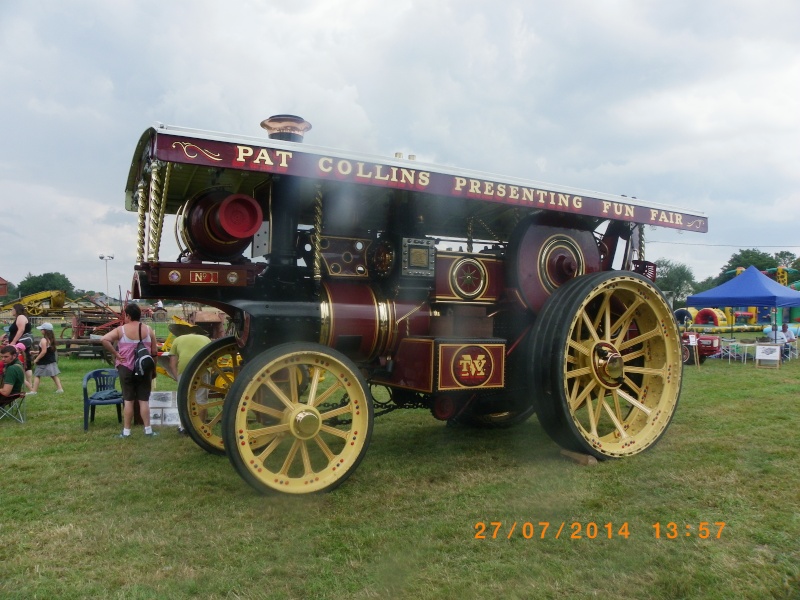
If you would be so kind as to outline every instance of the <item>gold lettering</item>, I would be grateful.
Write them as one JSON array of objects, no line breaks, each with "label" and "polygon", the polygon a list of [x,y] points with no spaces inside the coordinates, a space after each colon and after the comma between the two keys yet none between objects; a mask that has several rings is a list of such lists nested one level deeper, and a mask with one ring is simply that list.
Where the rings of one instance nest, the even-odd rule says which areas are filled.
[{"label": "gold lettering", "polygon": [[680,214],[675,214],[675,224],[680,225],[682,225],[682,215]]},{"label": "gold lettering", "polygon": [[410,169],[402,168],[401,171],[401,183],[407,183],[413,185],[415,180],[415,171]]},{"label": "gold lettering", "polygon": [[430,174],[427,172],[420,172],[418,176],[418,184],[421,186],[426,187],[429,185],[430,179]]},{"label": "gold lettering", "polygon": [[461,177],[455,177],[455,184],[454,191],[461,191],[465,184],[466,186],[467,181],[465,178]]},{"label": "gold lettering", "polygon": [[625,216],[633,218],[634,216],[634,207],[632,206],[626,205],[625,208]]},{"label": "gold lettering", "polygon": [[261,149],[252,164],[257,164],[261,162],[268,165],[273,166],[274,164],[271,159],[267,150],[268,149]]},{"label": "gold lettering", "polygon": [[607,214],[611,205],[612,204],[608,201],[602,201],[603,209],[603,211],[602,209],[603,214]]},{"label": "gold lettering", "polygon": [[383,165],[377,165],[375,168],[375,179],[383,181],[388,181],[389,179],[389,175],[381,176],[381,172],[383,168]]},{"label": "gold lettering", "polygon": [[365,173],[364,170],[364,163],[362,162],[357,162],[357,174],[356,176],[360,178],[364,178],[368,179],[372,178],[372,173]]},{"label": "gold lettering", "polygon": [[562,194],[558,194],[558,205],[561,206],[569,208],[569,202],[570,196],[568,195]]},{"label": "gold lettering", "polygon": [[498,184],[497,189],[497,196],[501,198],[506,196],[506,188],[505,184]]},{"label": "gold lettering", "polygon": [[555,195],[555,193],[553,192],[549,192],[550,197],[550,201],[549,204],[551,205],[555,205],[555,199],[554,201]]},{"label": "gold lettering", "polygon": [[318,165],[319,170],[326,173],[330,173],[332,170],[332,159],[328,157],[320,158]]},{"label": "gold lettering", "polygon": [[484,190],[483,194],[485,195],[492,196],[494,193],[494,184],[491,182],[486,181],[488,182],[484,182]]},{"label": "gold lettering", "polygon": [[582,209],[582,197],[578,196],[574,196],[573,199],[573,204],[576,209]]},{"label": "gold lettering", "polygon": [[397,176],[397,167],[394,166],[390,167],[390,168],[392,172],[391,179],[392,182],[396,182],[398,181]]},{"label": "gold lettering", "polygon": [[523,188],[523,200],[525,201],[534,202],[534,190],[530,188]]},{"label": "gold lettering", "polygon": [[545,201],[544,199],[546,192],[541,190],[537,190],[535,194],[539,196],[539,198],[538,202],[543,205]]},{"label": "gold lettering", "polygon": [[237,162],[244,162],[245,158],[252,156],[253,152],[253,149],[247,146],[237,146],[238,151]]},{"label": "gold lettering", "polygon": [[284,168],[288,166],[288,160],[292,158],[292,152],[281,150],[274,150],[275,155],[280,158],[280,166]]},{"label": "gold lettering", "polygon": [[470,179],[470,193],[479,194],[480,194],[480,181]]},{"label": "gold lettering", "polygon": [[345,176],[349,175],[352,171],[352,164],[348,161],[344,160],[340,160],[337,164],[337,170],[341,175]]},{"label": "gold lettering", "polygon": [[518,190],[518,186],[510,186],[511,193],[510,193],[509,197],[514,200],[519,199]]},{"label": "gold lettering", "polygon": [[655,209],[650,209],[650,215],[651,213],[650,220],[653,221],[657,220],[658,214],[659,211]]}]

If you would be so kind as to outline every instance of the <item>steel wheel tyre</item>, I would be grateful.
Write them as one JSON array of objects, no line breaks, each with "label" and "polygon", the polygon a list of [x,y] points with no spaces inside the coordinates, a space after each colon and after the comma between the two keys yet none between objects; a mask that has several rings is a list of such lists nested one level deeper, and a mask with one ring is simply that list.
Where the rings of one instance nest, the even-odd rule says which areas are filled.
[{"label": "steel wheel tyre", "polygon": [[[244,367],[235,381],[224,409],[223,427],[228,457],[236,470],[253,488],[262,493],[273,491],[296,494],[330,491],[343,482],[357,467],[367,450],[373,427],[373,403],[365,380],[353,363],[341,353],[321,345],[310,343],[290,343],[277,346],[259,355]],[[307,370],[308,385],[298,385],[299,373]]]},{"label": "steel wheel tyre", "polygon": [[214,341],[202,348],[190,361],[182,373],[178,387],[177,398],[178,409],[182,425],[195,443],[210,454],[225,455],[224,441],[222,434],[222,408],[228,392],[241,369],[238,349],[234,337],[228,336]]},{"label": "steel wheel tyre", "polygon": [[649,280],[637,274],[602,272],[576,279],[555,291],[540,313],[532,340],[531,379],[541,394],[537,412],[543,427],[552,438],[566,449],[589,454],[601,459],[624,457],[639,453],[656,443],[667,429],[677,406],[682,380],[682,344],[672,312],[661,294]]}]

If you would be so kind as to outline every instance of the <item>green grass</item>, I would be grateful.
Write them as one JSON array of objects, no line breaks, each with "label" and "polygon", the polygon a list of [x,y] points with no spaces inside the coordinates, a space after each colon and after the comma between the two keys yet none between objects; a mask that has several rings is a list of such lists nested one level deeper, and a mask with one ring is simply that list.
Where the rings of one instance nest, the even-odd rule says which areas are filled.
[{"label": "green grass", "polygon": [[[42,381],[40,394],[28,399],[28,423],[0,422],[2,465],[0,488],[0,598],[277,598],[558,598],[673,599],[684,598],[800,598],[800,437],[800,360],[773,371],[715,360],[686,368],[681,404],[671,427],[656,448],[632,459],[581,467],[562,457],[535,419],[508,431],[484,431],[446,426],[423,411],[398,411],[377,419],[370,449],[356,473],[332,494],[310,497],[257,496],[235,473],[225,458],[206,454],[172,428],[160,427],[161,437],[145,439],[139,427],[129,441],[112,438],[119,430],[114,407],[98,407],[95,423],[83,433],[80,381],[85,372],[103,363],[77,359],[60,361],[67,394],[55,395],[51,380]],[[685,537],[685,524],[726,522],[719,539]],[[601,525],[597,538],[569,539],[570,523]],[[474,539],[478,523],[502,522],[497,539]],[[681,525],[678,539],[664,538],[669,521]],[[533,523],[535,537],[523,538],[523,523]],[[662,523],[662,539],[655,539],[653,523]],[[175,389],[171,381],[159,379],[159,389]],[[628,538],[616,534],[623,523],[628,523]],[[542,540],[539,522],[551,523]],[[612,523],[613,538],[608,540],[604,524]],[[554,536],[561,522],[567,523],[558,540]]]}]

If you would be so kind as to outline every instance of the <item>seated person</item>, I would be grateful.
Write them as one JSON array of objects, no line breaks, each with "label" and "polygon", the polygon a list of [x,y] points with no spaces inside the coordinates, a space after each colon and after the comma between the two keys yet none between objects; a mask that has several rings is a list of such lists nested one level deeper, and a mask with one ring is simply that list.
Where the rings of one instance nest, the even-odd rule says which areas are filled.
[{"label": "seated person", "polygon": [[0,385],[0,400],[11,398],[23,392],[25,380],[25,372],[20,362],[17,357],[17,350],[15,346],[9,345],[5,345],[0,350],[0,359],[4,365],[2,385]]},{"label": "seated person", "polygon": [[790,358],[791,354],[791,349],[796,339],[795,335],[789,327],[787,323],[783,323],[781,331],[785,339],[784,348],[783,346],[784,354],[784,358]]}]

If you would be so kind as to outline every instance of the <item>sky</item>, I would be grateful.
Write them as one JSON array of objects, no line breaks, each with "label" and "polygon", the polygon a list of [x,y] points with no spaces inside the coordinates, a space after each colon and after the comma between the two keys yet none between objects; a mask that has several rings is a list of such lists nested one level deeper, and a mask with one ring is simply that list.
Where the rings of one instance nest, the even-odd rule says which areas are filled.
[{"label": "sky", "polygon": [[647,228],[647,260],[663,258],[688,265],[698,281],[716,274],[739,249],[800,252],[800,4],[794,0],[748,1],[548,0],[397,0],[382,2],[363,0],[223,1],[199,0],[0,0],[0,216],[3,226],[0,276],[16,285],[30,273],[63,272],[78,289],[105,291],[108,283],[112,295],[129,290],[135,256],[136,216],[124,210],[124,189],[135,146],[142,133],[156,122],[261,137],[260,122],[271,114],[298,114],[314,125],[305,138],[309,144],[390,157],[400,151],[421,161],[630,196],[707,213],[708,234]]}]

